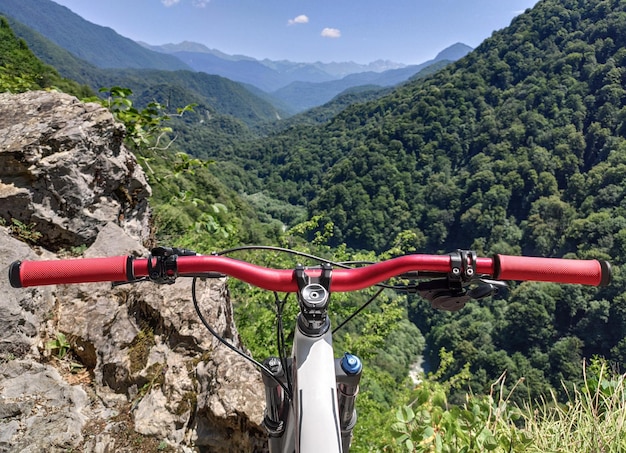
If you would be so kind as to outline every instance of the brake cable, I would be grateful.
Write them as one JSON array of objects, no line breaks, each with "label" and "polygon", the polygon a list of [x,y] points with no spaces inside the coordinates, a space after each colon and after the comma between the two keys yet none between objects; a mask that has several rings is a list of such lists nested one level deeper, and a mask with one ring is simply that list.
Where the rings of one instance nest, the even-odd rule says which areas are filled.
[{"label": "brake cable", "polygon": [[277,346],[279,359],[282,367],[285,371],[284,375],[286,380],[286,384],[289,390],[288,394],[292,394],[292,384],[291,373],[286,371],[288,370],[287,363],[286,343],[284,334],[283,319],[283,311],[290,293],[286,293],[281,302],[277,292],[274,292],[276,307],[276,312],[277,326],[276,330],[277,338]]},{"label": "brake cable", "polygon": [[346,324],[350,321],[370,304],[380,295],[385,288],[381,287],[374,295],[370,297],[370,299],[363,304],[344,320],[336,327],[333,329],[332,333],[334,334]]},{"label": "brake cable", "polygon": [[[463,292],[461,284],[455,291],[462,291],[451,297],[450,293],[446,293],[444,299],[453,299],[454,308],[448,306],[449,302],[445,303],[435,303],[435,299],[438,299],[445,295],[440,292],[443,288],[437,288],[437,284],[443,284],[442,280],[436,281],[432,290],[427,283],[425,287],[420,288],[420,284],[414,285],[392,285],[381,283],[374,285],[379,288],[377,292],[338,325],[332,332],[334,334],[372,303],[385,289],[391,289],[399,291],[413,292],[417,290],[421,295],[429,300],[437,308],[455,311],[463,305],[471,297],[479,298],[488,295],[491,291],[487,291],[481,295]],[[198,277],[194,277],[192,285],[192,298],[195,309],[202,323],[217,340],[262,370],[279,385],[283,388],[290,399],[292,395],[292,383],[288,376],[286,384],[281,381],[264,365],[228,342],[213,329],[200,311],[196,294],[196,282]],[[227,255],[238,251],[253,250],[268,250],[285,253],[308,258],[319,262],[346,269],[352,269],[354,264],[371,264],[370,262],[356,261],[345,263],[333,261],[310,254],[276,246],[240,246],[212,253],[216,255]],[[275,291],[277,322],[277,345],[279,357],[282,367],[286,370],[286,345],[282,315],[289,294],[281,301]],[[164,249],[160,249],[158,255],[165,256],[171,259],[172,249]],[[474,256],[470,256],[467,261],[466,255],[462,253],[460,261],[464,264],[468,261],[473,264]],[[494,282],[486,282],[491,290],[495,290]],[[161,283],[170,283],[172,279],[162,279]],[[184,250],[184,254],[196,253]],[[467,275],[471,280],[473,272]],[[450,280],[446,282],[449,289]],[[431,291],[436,288],[440,291]],[[181,249],[173,249],[176,252]]]},{"label": "brake cable", "polygon": [[292,396],[291,389],[277,378],[273,374],[267,367],[239,349],[227,341],[214,330],[205,318],[199,307],[198,300],[196,294],[196,283],[198,277],[194,277],[192,281],[192,300],[197,314],[205,328],[221,343],[262,370],[271,378],[284,389],[288,398],[291,399]]},{"label": "brake cable", "polygon": [[[249,245],[251,246],[240,246],[212,253],[215,255],[221,256],[241,251],[258,250],[269,250],[303,257],[322,263],[327,263],[335,267],[346,269],[354,269],[356,265],[368,265],[373,264],[376,262],[363,260],[357,261],[352,261],[340,262],[324,258],[311,254],[281,247],[273,246]],[[389,289],[402,291],[406,287],[403,285],[391,285],[383,283],[379,283],[372,286]]]}]

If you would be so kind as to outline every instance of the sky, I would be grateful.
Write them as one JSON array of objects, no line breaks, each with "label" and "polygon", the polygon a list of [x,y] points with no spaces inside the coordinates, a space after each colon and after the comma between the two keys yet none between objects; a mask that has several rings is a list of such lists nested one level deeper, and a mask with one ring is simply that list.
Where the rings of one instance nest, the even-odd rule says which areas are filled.
[{"label": "sky", "polygon": [[111,28],[123,36],[154,45],[192,41],[231,55],[244,55],[258,59],[285,60],[296,62],[339,62],[352,61],[365,64],[378,60],[388,60],[405,64],[418,64],[434,58],[438,52],[457,42],[476,47],[496,30],[507,27],[515,16],[534,6],[538,0],[54,0],[91,22]]}]

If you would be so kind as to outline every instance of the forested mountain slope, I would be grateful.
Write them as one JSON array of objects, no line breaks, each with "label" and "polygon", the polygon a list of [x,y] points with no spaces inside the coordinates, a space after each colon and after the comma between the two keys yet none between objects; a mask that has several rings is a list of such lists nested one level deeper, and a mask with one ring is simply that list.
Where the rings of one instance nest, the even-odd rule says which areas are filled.
[{"label": "forested mountain slope", "polygon": [[[293,116],[273,123],[270,130],[279,131],[287,129],[295,126],[310,125],[322,125],[330,121],[345,109],[354,104],[363,103],[381,98],[390,93],[397,88],[391,87],[382,87],[378,85],[363,85],[348,89],[335,97],[330,101],[318,107],[315,107]],[[443,60],[431,64],[412,76],[410,80],[418,80],[434,74],[452,62],[448,60]]]},{"label": "forested mountain slope", "polygon": [[255,95],[242,85],[222,77],[184,70],[170,71],[154,69],[105,69],[97,67],[77,57],[65,49],[57,45],[39,33],[13,18],[7,17],[8,22],[16,35],[23,39],[41,60],[57,69],[63,76],[90,87],[94,92],[103,87],[120,86],[131,89],[134,93],[133,99],[138,106],[145,106],[148,102],[156,101],[168,106],[171,111],[191,103],[197,104],[196,113],[188,116],[197,123],[202,121],[201,125],[197,124],[198,134],[206,134],[219,135],[222,124],[229,123],[231,128],[243,129],[245,124],[250,126],[275,120],[283,112],[273,106],[270,102]]},{"label": "forested mountain slope", "polygon": [[459,314],[437,313],[419,299],[413,301],[409,315],[427,337],[429,363],[436,364],[440,346],[455,352],[456,364],[470,363],[476,386],[484,390],[506,369],[511,383],[524,376],[523,386],[534,398],[551,386],[561,390],[561,380],[570,381],[580,375],[581,358],[599,354],[621,363],[626,363],[626,310],[625,283],[621,270],[626,252],[626,0],[542,0],[531,10],[513,20],[511,26],[496,33],[466,57],[429,78],[409,84],[374,102],[349,107],[323,127],[298,126],[232,153],[247,169],[265,179],[264,188],[275,197],[308,207],[310,215],[321,214],[334,225],[335,244],[345,242],[351,247],[382,250],[401,242],[406,249],[433,252],[472,247],[482,254],[496,253],[605,258],[614,263],[614,284],[603,290],[553,285],[521,285],[506,293],[506,300],[471,305]]},{"label": "forested mountain slope", "polygon": [[[555,254],[576,250],[581,239],[594,239],[581,230],[572,231],[573,223],[552,218],[559,214],[583,218],[608,210],[611,222],[616,222],[621,194],[621,175],[610,178],[625,157],[625,71],[626,1],[562,1],[543,0],[533,10],[516,18],[510,27],[495,34],[470,55],[424,81],[414,81],[380,100],[348,108],[323,128],[300,127],[255,144],[246,151],[251,166],[253,161],[278,194],[295,203],[309,203],[311,214],[324,213],[335,223],[336,239],[358,247],[384,249],[402,230],[412,230],[424,240],[418,245],[429,250],[446,249],[475,240],[484,250]],[[585,248],[600,246],[587,242]]]},{"label": "forested mountain slope", "polygon": [[78,57],[99,67],[106,68],[147,68],[172,70],[191,69],[176,57],[147,49],[131,40],[121,36],[109,28],[96,25],[85,20],[65,7],[49,0],[1,0],[0,5],[0,14],[8,15],[21,22],[45,36],[58,45],[68,50]]},{"label": "forested mountain slope", "polygon": [[0,84],[14,92],[47,88],[53,86],[80,97],[94,94],[88,86],[82,86],[72,80],[62,78],[54,67],[47,65],[38,59],[24,41],[17,38],[8,21],[0,15]]}]

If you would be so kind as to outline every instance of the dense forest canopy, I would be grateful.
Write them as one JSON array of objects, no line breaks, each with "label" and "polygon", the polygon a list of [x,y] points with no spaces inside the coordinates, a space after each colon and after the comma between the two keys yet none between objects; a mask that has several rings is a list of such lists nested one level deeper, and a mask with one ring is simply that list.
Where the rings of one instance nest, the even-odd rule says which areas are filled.
[{"label": "dense forest canopy", "polygon": [[425,250],[445,250],[474,241],[486,251],[522,251],[526,253],[559,254],[576,250],[582,232],[571,230],[568,235],[544,226],[553,210],[572,208],[585,217],[595,208],[606,207],[606,202],[581,199],[581,191],[597,195],[610,191],[611,181],[598,181],[599,165],[619,165],[624,147],[624,34],[625,20],[624,2],[568,2],[542,1],[535,9],[515,19],[509,28],[496,33],[469,56],[423,82],[416,81],[375,102],[348,108],[322,128],[298,127],[234,152],[265,179],[268,190],[295,204],[308,205],[311,214],[325,213],[335,226],[337,243],[344,242],[356,247],[383,250],[402,230],[412,230],[426,242],[418,245]]},{"label": "dense forest canopy", "polygon": [[[300,124],[261,140],[244,143],[237,149],[208,150],[216,160],[235,160],[263,181],[262,189],[271,196],[308,209],[310,216],[321,215],[333,229],[332,244],[381,251],[401,242],[407,251],[444,252],[459,248],[474,248],[481,254],[500,253],[609,259],[614,265],[616,283],[606,290],[555,287],[551,285],[520,285],[506,294],[509,304],[497,302],[475,305],[457,315],[434,313],[419,300],[412,301],[410,316],[426,335],[430,362],[435,365],[440,346],[458,353],[459,367],[469,361],[478,386],[486,386],[506,368],[514,377],[527,376],[526,384],[533,395],[572,377],[580,370],[581,358],[601,354],[623,364],[626,358],[624,282],[619,267],[626,257],[626,36],[626,0],[563,1],[545,0],[512,21],[511,26],[495,33],[468,56],[424,80],[410,83],[375,101],[350,106],[321,127]],[[240,191],[259,189],[243,179],[230,178]]]},{"label": "dense forest canopy", "polygon": [[33,53],[24,40],[17,38],[6,18],[0,16],[0,85],[3,91],[23,92],[29,90],[56,87],[64,91],[80,97],[89,95],[93,93],[91,89],[74,81],[61,77],[55,68],[40,61]]}]

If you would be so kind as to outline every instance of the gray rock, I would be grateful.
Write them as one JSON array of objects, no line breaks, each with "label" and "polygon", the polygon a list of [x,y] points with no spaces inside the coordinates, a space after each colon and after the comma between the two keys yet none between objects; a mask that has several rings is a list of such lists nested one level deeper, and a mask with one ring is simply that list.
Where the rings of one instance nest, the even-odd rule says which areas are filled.
[{"label": "gray rock", "polygon": [[[172,445],[210,447],[214,451],[262,451],[265,435],[261,427],[263,402],[263,386],[258,371],[211,336],[200,322],[191,302],[191,281],[180,279],[172,285],[157,286],[149,282],[111,288],[106,284],[65,285],[57,290],[59,300],[57,329],[70,337],[75,352],[94,373],[97,393],[101,386],[127,397],[134,422],[134,430],[141,434],[168,441]],[[197,282],[199,305],[215,330],[238,347],[242,347],[235,325],[224,278]],[[124,243],[119,236],[104,232],[94,243],[94,247],[110,250]],[[125,254],[138,247],[133,247],[115,252]],[[91,248],[84,255],[93,255]]]},{"label": "gray rock", "polygon": [[7,410],[0,410],[5,415],[0,422],[0,451],[38,452],[43,451],[65,451],[79,445],[82,440],[81,432],[85,421],[82,411],[88,403],[87,394],[79,387],[70,385],[63,380],[55,368],[30,361],[13,360],[0,365],[0,407],[11,408]]},{"label": "gray rock", "polygon": [[41,325],[52,316],[54,309],[54,298],[51,288],[33,288],[15,289],[9,288],[6,279],[9,264],[14,261],[21,260],[36,260],[42,258],[25,244],[10,237],[6,228],[0,227],[0,269],[2,277],[0,284],[0,360],[16,359],[30,357],[38,359],[40,354],[36,346],[40,343],[39,333]]},{"label": "gray rock", "polygon": [[[64,287],[60,294],[64,302],[59,308],[59,329],[70,337],[83,361],[92,365],[96,381],[119,393],[127,395],[132,405],[135,430],[144,435],[165,439],[173,445],[191,445],[211,447],[218,451],[248,451],[252,445],[260,448],[265,437],[261,427],[263,402],[263,388],[259,373],[248,363],[213,339],[200,322],[191,302],[191,282],[179,279],[174,285],[157,286],[149,282],[109,289],[104,285],[76,285]],[[232,316],[232,308],[227,298],[226,281],[222,280],[198,281],[199,304],[214,329],[237,346],[241,345]]]},{"label": "gray rock", "polygon": [[[199,321],[191,302],[191,282],[180,280],[172,285],[158,286],[148,282],[112,288],[108,283],[13,289],[6,278],[9,264],[16,260],[54,259],[60,257],[41,247],[32,248],[14,237],[36,231],[43,235],[39,242],[55,250],[86,244],[90,246],[82,256],[147,255],[143,244],[150,239],[148,196],[151,192],[141,168],[122,144],[124,129],[115,123],[109,112],[95,104],[84,104],[66,94],[36,92],[17,95],[0,94],[0,214],[8,225],[0,228],[0,286],[0,452],[79,451],[90,453],[145,451],[165,442],[179,452],[209,451],[232,452],[265,450],[265,434],[261,427],[264,395],[259,371],[211,337]],[[198,282],[198,302],[212,326],[231,343],[241,347],[224,278]],[[71,351],[62,359],[45,345],[59,333],[65,334]],[[33,227],[21,232],[11,228],[12,218]]]},{"label": "gray rock", "polygon": [[147,199],[151,193],[144,174],[133,155],[123,145],[124,129],[106,109],[94,103],[83,103],[71,96],[59,93],[38,91],[19,94],[0,93],[0,216],[11,222],[13,218],[27,225],[34,224],[37,231],[43,234],[42,242],[56,249],[92,244],[102,226],[112,221],[116,222],[133,238],[143,242],[149,235],[149,209]]}]

